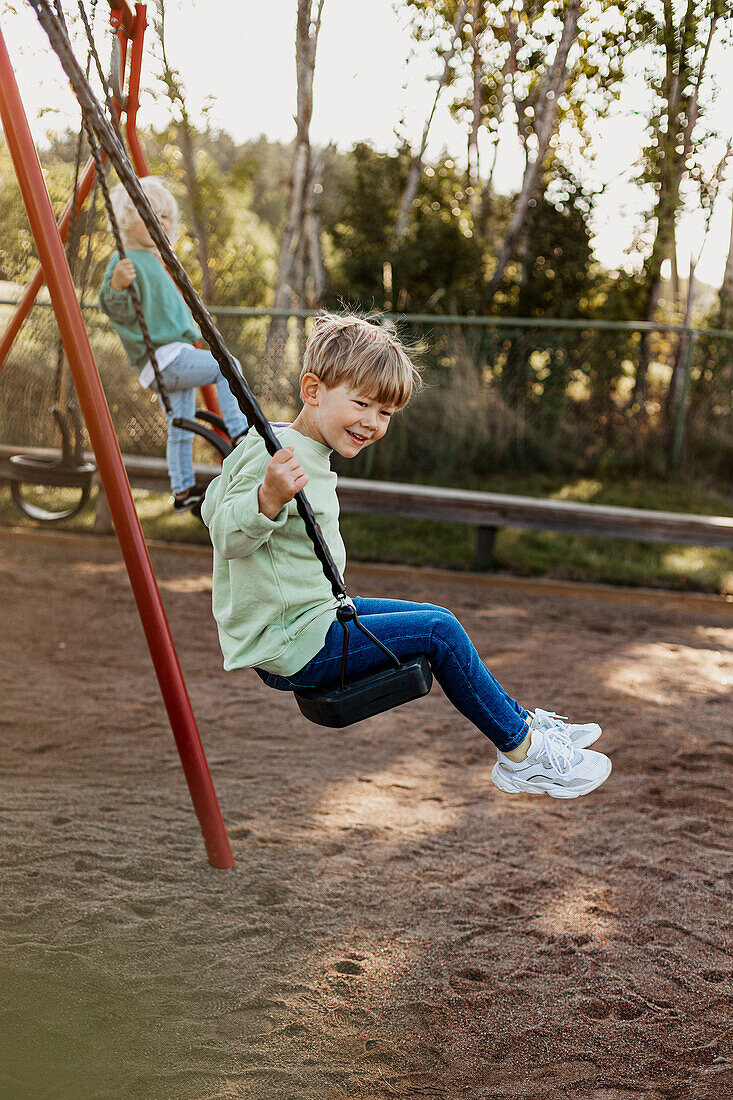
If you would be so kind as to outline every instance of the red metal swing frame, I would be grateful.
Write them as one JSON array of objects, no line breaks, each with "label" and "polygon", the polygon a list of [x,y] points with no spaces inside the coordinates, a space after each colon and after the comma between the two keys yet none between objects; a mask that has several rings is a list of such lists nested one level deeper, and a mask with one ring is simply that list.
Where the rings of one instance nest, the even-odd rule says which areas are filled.
[{"label": "red metal swing frame", "polygon": [[[0,116],[41,263],[22,300],[0,347],[0,364],[28,313],[44,279],[47,284],[62,339],[149,648],[210,863],[225,870],[234,866],[232,851],[135,506],[100,379],[79,306],[63,243],[69,228],[71,202],[57,224],[8,52],[0,27]],[[128,38],[132,45],[130,57],[130,88],[127,112],[127,133],[136,170],[147,175],[147,167],[135,130],[143,36],[146,24],[146,5],[110,0],[113,27],[125,40],[121,44],[124,60]],[[78,209],[94,181],[94,162],[83,170],[77,194]]]}]

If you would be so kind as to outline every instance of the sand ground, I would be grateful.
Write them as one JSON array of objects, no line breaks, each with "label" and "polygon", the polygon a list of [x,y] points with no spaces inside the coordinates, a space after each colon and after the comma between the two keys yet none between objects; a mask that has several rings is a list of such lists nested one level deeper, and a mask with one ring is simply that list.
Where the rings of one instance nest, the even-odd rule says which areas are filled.
[{"label": "sand ground", "polygon": [[237,860],[234,872],[213,871],[207,864],[119,552],[112,542],[5,534],[0,537],[0,794],[2,809],[0,944],[0,1097],[4,1100],[221,1100],[384,1100],[419,1097],[536,1100],[722,1100],[733,1095],[733,883],[731,769],[733,762],[733,610],[712,600],[614,602],[588,592],[568,596],[542,585],[490,586],[427,574],[352,568],[352,592],[443,602],[461,617],[492,670],[521,702],[601,720],[615,771],[599,792],[573,802],[501,796],[490,783],[493,749],[434,689],[428,698],[341,733],[307,725],[289,696],[267,690],[252,673],[224,674],[209,608],[209,562],[205,554],[155,550],[152,557]]}]

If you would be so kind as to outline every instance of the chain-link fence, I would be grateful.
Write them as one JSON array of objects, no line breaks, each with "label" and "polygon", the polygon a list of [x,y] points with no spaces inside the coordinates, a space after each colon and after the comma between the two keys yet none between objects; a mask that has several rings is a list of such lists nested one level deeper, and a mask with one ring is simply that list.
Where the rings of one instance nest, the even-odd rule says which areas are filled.
[{"label": "chain-link fence", "polygon": [[[425,384],[406,416],[397,417],[385,441],[349,465],[349,473],[408,480],[416,478],[456,481],[500,470],[559,470],[579,473],[621,468],[661,473],[681,465],[726,477],[733,475],[733,333],[628,323],[407,316],[397,319],[398,329],[422,365]],[[270,311],[215,307],[211,312],[269,419],[291,420],[299,407],[297,382],[302,351],[312,314],[275,315]],[[50,408],[56,391],[58,330],[49,304],[36,304],[0,372],[0,443],[49,447],[57,444]],[[84,307],[85,320],[122,452],[163,456],[166,430],[160,403],[150,391],[142,390],[113,330],[96,307]],[[0,303],[0,322],[11,318],[14,302]],[[196,458],[206,460],[205,444],[196,441]],[[63,385],[69,387],[69,372],[65,367]]]}]

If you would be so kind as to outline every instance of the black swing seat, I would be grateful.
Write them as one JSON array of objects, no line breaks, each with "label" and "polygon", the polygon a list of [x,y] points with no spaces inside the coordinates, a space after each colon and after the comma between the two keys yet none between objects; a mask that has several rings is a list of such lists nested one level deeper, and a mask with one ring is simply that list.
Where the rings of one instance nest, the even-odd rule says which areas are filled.
[{"label": "black swing seat", "polygon": [[9,456],[10,478],[15,482],[46,486],[85,489],[91,487],[96,468],[94,464],[82,460],[79,464],[67,465],[61,455],[48,455],[31,453]]},{"label": "black swing seat", "polygon": [[313,723],[332,728],[342,728],[428,694],[432,686],[433,678],[427,659],[423,654],[406,660],[397,667],[391,667],[354,679],[343,687],[338,683],[328,687],[313,689],[302,689],[294,693],[298,706],[305,717]]},{"label": "black swing seat", "polygon": [[[69,403],[66,414],[55,404],[51,410],[62,438],[62,451],[55,454],[30,453],[11,456],[9,460],[11,492],[14,503],[27,517],[39,522],[54,523],[71,518],[80,512],[88,501],[96,471],[96,465],[84,460],[81,447],[81,425],[74,406]],[[23,494],[23,485],[31,485],[53,488],[79,489],[79,498],[69,506],[60,510],[51,510],[26,499]]]},{"label": "black swing seat", "polygon": [[[418,698],[429,693],[434,679],[425,654],[409,657],[402,661],[360,621],[353,602],[343,589],[337,595],[340,601],[336,616],[343,631],[343,637],[339,681],[329,686],[294,691],[294,696],[301,711],[307,719],[317,724],[333,728],[342,728]],[[391,667],[346,681],[349,640],[349,623],[374,643],[392,663]]]},{"label": "black swing seat", "polygon": [[[225,440],[218,431],[226,431],[222,418],[217,415],[206,410],[197,409],[195,415],[196,419],[180,417],[173,417],[172,424],[176,427],[186,430],[206,440],[219,454],[222,459],[228,457],[233,448],[228,436]],[[204,426],[207,422],[211,427]],[[202,420],[206,423],[197,423]]]}]

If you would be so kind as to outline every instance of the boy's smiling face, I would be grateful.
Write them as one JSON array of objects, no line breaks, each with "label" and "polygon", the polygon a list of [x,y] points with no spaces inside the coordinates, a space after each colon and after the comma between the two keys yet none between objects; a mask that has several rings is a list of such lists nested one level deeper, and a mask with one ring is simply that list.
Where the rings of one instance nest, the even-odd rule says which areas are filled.
[{"label": "boy's smiling face", "polygon": [[397,409],[393,406],[385,405],[345,382],[333,387],[326,387],[316,375],[306,374],[302,380],[301,391],[305,406],[293,425],[298,430],[335,451],[344,458],[353,458],[365,448],[383,437],[388,429],[391,417]]}]

